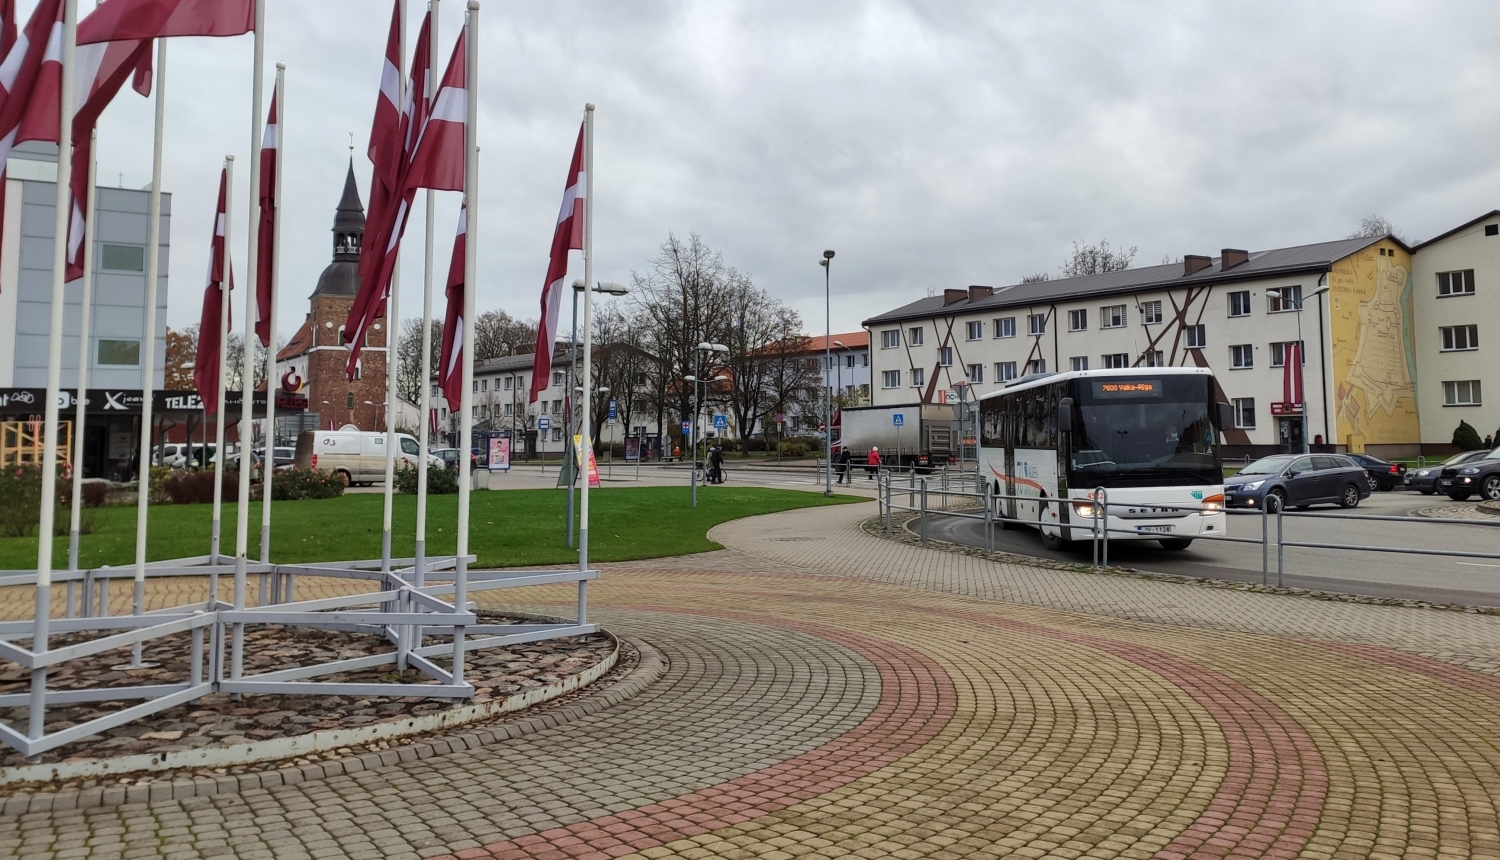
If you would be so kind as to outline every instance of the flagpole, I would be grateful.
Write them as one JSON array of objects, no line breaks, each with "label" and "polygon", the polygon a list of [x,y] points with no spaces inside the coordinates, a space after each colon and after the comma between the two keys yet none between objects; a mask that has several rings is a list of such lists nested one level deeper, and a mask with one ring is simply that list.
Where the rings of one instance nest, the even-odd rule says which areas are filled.
[{"label": "flagpole", "polygon": [[[271,281],[266,371],[267,401],[265,415],[265,440],[266,456],[263,466],[260,562],[270,564],[272,484],[275,467],[275,392],[280,384],[276,376],[277,344],[277,293],[279,269],[282,176],[284,172],[282,158],[285,122],[285,108],[283,87],[285,63],[277,63],[276,81],[273,98],[278,110],[276,131],[275,168],[272,208],[272,232]],[[272,602],[281,602],[281,594],[273,595]]]},{"label": "flagpole", "polygon": [[[94,198],[97,162],[96,156],[97,130],[91,130],[90,159],[86,189],[85,231],[84,235],[78,370],[76,384],[76,412],[73,431],[72,462],[72,485],[68,561],[68,570],[78,570],[79,526],[81,516],[83,468],[79,459],[86,418],[86,407],[89,370],[89,333],[91,329],[92,305],[92,292],[93,234],[95,213]],[[69,581],[66,614],[70,615],[75,584]],[[141,431],[149,436],[148,425],[143,422]],[[149,382],[142,387],[149,393]],[[146,338],[146,343],[155,343],[151,338]]]},{"label": "flagpole", "polygon": [[[593,199],[593,153],[595,104],[587,102],[585,118],[585,194],[583,239],[584,249],[584,320],[582,371],[583,378],[582,417],[584,449],[582,454],[585,476],[580,486],[579,565],[580,571],[588,569],[589,491],[589,460],[592,453],[591,426],[592,389],[591,338],[593,281],[592,265],[593,232],[592,227]],[[586,624],[587,581],[580,580],[578,587],[578,624]]]},{"label": "flagpole", "polygon": [[[35,592],[32,651],[39,654],[48,650],[48,634],[55,512],[57,443],[65,292],[65,272],[67,261],[67,238],[70,218],[69,185],[71,174],[71,129],[73,114],[73,86],[77,15],[76,0],[65,0],[63,32],[60,107],[55,206],[52,287],[49,327],[47,389],[44,411],[44,436],[41,475],[37,577]],[[31,670],[28,733],[33,740],[44,734],[46,666]]]},{"label": "flagpole", "polygon": [[[454,612],[465,612],[467,605],[467,565],[471,486],[471,466],[467,448],[472,428],[473,390],[473,344],[479,214],[477,133],[479,0],[469,0],[466,39],[465,202],[467,206],[464,269],[463,347],[470,351],[462,360],[461,440],[465,444],[458,459],[460,466],[454,603]],[[455,624],[451,673],[453,685],[464,684],[464,627]]]},{"label": "flagpole", "polygon": [[[399,326],[400,261],[398,245],[394,252],[396,256],[391,275],[390,296],[386,304],[385,324],[386,328],[385,367],[387,379],[385,413],[386,424],[385,441],[385,463],[382,529],[381,571],[385,573],[391,570],[395,431],[394,424],[396,391],[394,361],[396,338]],[[399,0],[397,91],[398,118],[405,111],[407,78],[406,59],[406,25],[407,7],[406,0]],[[396,194],[390,203],[399,207],[400,193]]]},{"label": "flagpole", "polygon": [[[425,586],[425,532],[427,513],[428,460],[427,453],[430,444],[429,413],[431,406],[431,330],[432,314],[435,224],[435,191],[427,188],[425,206],[426,210],[423,307],[421,341],[421,377],[418,481],[415,544],[414,585],[419,588]],[[430,32],[429,57],[438,57],[438,8],[440,0],[430,0],[429,8]],[[426,95],[430,100],[435,94],[437,79],[430,72],[426,76]]]},{"label": "flagpole", "polygon": [[[141,473],[138,477],[134,583],[136,608],[143,608],[146,565],[149,488],[150,424],[152,420],[155,364],[155,333],[160,255],[161,176],[162,172],[167,39],[157,39],[156,44],[154,134],[151,183],[148,209],[149,215],[146,277],[145,338],[153,346],[144,351],[143,366],[142,436],[140,450]],[[211,610],[217,594],[210,596],[206,606]]]},{"label": "flagpole", "polygon": [[[241,381],[242,400],[239,425],[239,480],[236,523],[234,606],[236,610],[245,610],[248,557],[248,520],[250,496],[250,478],[253,470],[252,433],[256,333],[254,329],[258,278],[258,241],[259,237],[258,196],[260,174],[261,116],[263,93],[264,3],[256,2],[255,17],[252,100],[251,151],[258,155],[251,160],[249,185],[252,217],[248,218],[248,256],[245,296],[243,355]],[[239,680],[242,671],[244,623],[232,625],[231,680]],[[226,229],[226,248],[231,243]]]},{"label": "flagpole", "polygon": [[215,476],[211,539],[211,565],[219,564],[220,550],[225,432],[224,421],[227,404],[226,378],[232,277],[232,258],[228,240],[232,218],[233,174],[234,155],[225,155],[224,261],[224,271],[220,285],[220,325],[217,411],[216,416],[214,465]]}]

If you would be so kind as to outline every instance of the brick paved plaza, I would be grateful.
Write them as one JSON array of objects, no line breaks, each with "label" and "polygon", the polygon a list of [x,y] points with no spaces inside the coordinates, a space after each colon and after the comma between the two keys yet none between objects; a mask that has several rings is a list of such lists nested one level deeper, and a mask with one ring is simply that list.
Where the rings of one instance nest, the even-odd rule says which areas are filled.
[{"label": "brick paved plaza", "polygon": [[[1032,567],[894,543],[859,531],[873,504],[788,512],[725,524],[712,533],[727,550],[698,556],[610,566],[590,591],[597,621],[662,656],[662,678],[612,707],[496,743],[379,769],[213,796],[0,817],[0,856],[49,857],[727,857],[1500,857],[1500,619],[1454,612],[1346,604]],[[563,590],[536,589],[525,609],[569,602]],[[19,595],[4,595],[7,613],[26,603]]]}]

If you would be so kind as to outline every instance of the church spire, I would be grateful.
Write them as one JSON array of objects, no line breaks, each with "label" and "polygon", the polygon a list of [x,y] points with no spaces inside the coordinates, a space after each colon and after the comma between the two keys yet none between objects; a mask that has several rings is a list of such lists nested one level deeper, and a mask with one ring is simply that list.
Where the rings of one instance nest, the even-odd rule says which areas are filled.
[{"label": "church spire", "polygon": [[333,227],[334,237],[334,259],[357,261],[365,228],[365,214],[359,193],[353,169],[353,161],[351,157],[346,177],[346,181],[342,196],[337,208]]}]

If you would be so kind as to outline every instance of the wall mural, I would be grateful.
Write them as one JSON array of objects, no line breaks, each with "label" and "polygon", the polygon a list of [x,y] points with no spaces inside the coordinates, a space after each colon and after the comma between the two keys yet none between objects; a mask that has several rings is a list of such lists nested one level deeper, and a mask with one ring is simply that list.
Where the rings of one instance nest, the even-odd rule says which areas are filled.
[{"label": "wall mural", "polygon": [[1412,271],[1410,254],[1391,243],[1381,242],[1335,263],[1330,274],[1329,307],[1338,440],[1357,447],[1362,444],[1416,443],[1420,438],[1415,392],[1416,385]]}]

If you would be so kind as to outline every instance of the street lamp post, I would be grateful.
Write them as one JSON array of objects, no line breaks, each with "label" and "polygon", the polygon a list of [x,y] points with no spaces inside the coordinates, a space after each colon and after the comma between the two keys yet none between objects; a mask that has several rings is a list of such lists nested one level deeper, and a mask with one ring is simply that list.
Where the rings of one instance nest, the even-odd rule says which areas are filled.
[{"label": "street lamp post", "polygon": [[[572,447],[572,431],[581,419],[578,407],[574,381],[578,364],[578,296],[587,289],[593,292],[615,296],[622,296],[628,294],[628,288],[616,282],[599,282],[591,288],[587,288],[584,279],[576,279],[573,283],[573,304],[572,333],[570,341],[571,355],[566,378],[567,396],[570,406],[568,418],[568,438],[564,440],[564,456]],[[577,452],[573,452],[575,464],[567,490],[567,504],[566,546],[574,547],[574,496],[579,470],[576,464]],[[584,336],[588,340],[592,334],[586,329]],[[586,458],[582,466],[586,469]],[[585,435],[588,428],[583,428]]]},{"label": "street lamp post", "polygon": [[[690,422],[690,434],[689,442],[692,468],[691,483],[691,507],[696,508],[697,496],[697,463],[696,459],[697,439],[697,420],[702,404],[702,399],[706,398],[708,382],[726,381],[727,377],[718,374],[711,380],[703,380],[702,375],[703,352],[707,352],[711,355],[717,353],[728,353],[728,346],[703,341],[697,344],[695,351],[698,373],[683,378],[693,384],[692,411]],[[700,383],[704,393],[700,398]]]},{"label": "street lamp post", "polygon": [[825,269],[825,420],[824,424],[825,438],[826,471],[825,476],[825,496],[832,497],[832,398],[831,379],[826,374],[828,367],[831,363],[831,284],[830,277],[831,261],[835,255],[834,250],[825,250],[820,265]]},{"label": "street lamp post", "polygon": [[[1297,316],[1298,350],[1297,360],[1298,364],[1294,369],[1305,399],[1305,388],[1301,381],[1303,377],[1304,353],[1303,335],[1301,325],[1301,315],[1306,298],[1299,296],[1294,297],[1288,289],[1267,289],[1267,295],[1294,305]],[[1301,446],[1301,453],[1306,454],[1310,449],[1306,430],[1306,406],[1304,402],[1302,419],[1303,427]],[[1310,296],[1315,297],[1328,291],[1327,276],[1325,272],[1320,278],[1318,287]],[[1326,388],[1326,371],[1323,376],[1324,402],[1325,444],[1327,444],[1326,427],[1327,419]],[[1320,365],[1326,364],[1326,357],[1323,353],[1322,331],[1320,326]],[[1285,349],[1282,358],[1286,360]]]}]

